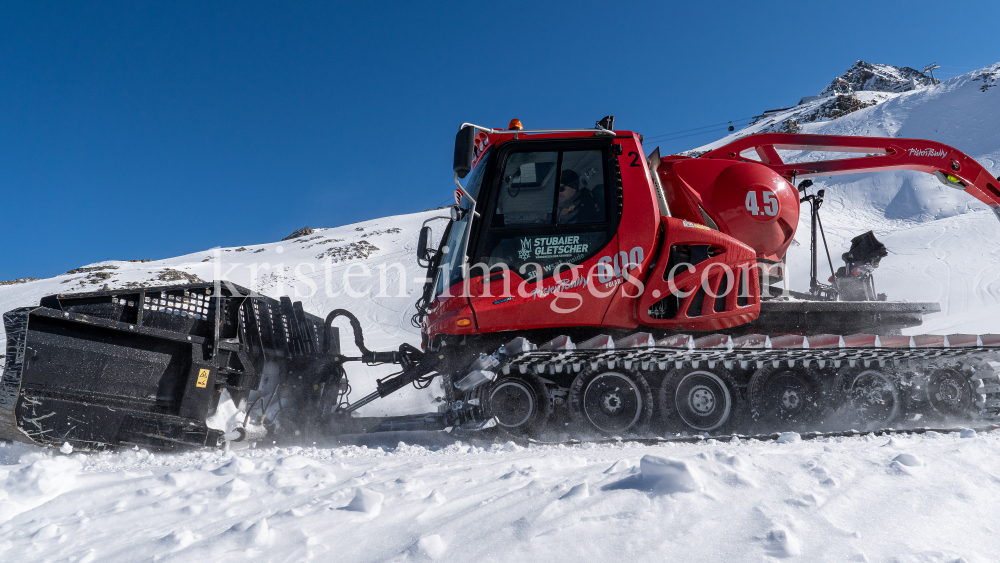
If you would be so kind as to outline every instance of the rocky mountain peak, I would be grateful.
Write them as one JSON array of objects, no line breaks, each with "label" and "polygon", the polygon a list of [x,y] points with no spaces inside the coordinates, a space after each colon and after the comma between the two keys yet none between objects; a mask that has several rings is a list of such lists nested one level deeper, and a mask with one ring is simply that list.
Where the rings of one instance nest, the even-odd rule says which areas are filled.
[{"label": "rocky mountain peak", "polygon": [[870,63],[858,60],[852,67],[831,82],[819,95],[823,96],[836,93],[841,80],[845,81],[853,91],[904,92],[932,84],[930,78],[919,71],[909,67],[901,67],[890,65]]}]

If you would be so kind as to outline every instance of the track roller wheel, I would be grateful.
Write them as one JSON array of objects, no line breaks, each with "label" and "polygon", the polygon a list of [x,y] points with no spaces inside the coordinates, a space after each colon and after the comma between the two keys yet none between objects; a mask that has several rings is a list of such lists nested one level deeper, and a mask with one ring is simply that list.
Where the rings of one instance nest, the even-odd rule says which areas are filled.
[{"label": "track roller wheel", "polygon": [[973,381],[963,373],[960,366],[950,366],[935,368],[929,373],[926,386],[927,399],[934,413],[944,418],[959,417],[969,417],[976,413],[976,403],[979,397],[976,392],[980,379]]},{"label": "track roller wheel", "polygon": [[736,391],[736,382],[728,370],[717,367],[712,369],[692,368],[674,369],[667,374],[660,389],[659,400],[660,410],[664,421],[670,429],[681,428],[698,432],[720,431],[734,420],[739,400]]},{"label": "track roller wheel", "polygon": [[834,388],[839,392],[843,401],[843,410],[851,420],[849,421],[860,423],[869,429],[884,428],[900,418],[903,411],[902,404],[903,399],[899,389],[899,376],[889,369],[872,367],[865,368],[859,366],[843,368],[837,375]]},{"label": "track roller wheel", "polygon": [[646,425],[651,418],[653,409],[653,397],[647,381],[641,374],[633,370],[625,370],[587,369],[579,374],[572,383],[569,394],[571,413],[576,422],[593,428],[605,434],[615,434],[633,430]]},{"label": "track roller wheel", "polygon": [[751,413],[754,420],[777,425],[790,424],[798,425],[814,421],[820,417],[826,409],[826,398],[823,392],[823,385],[819,374],[804,367],[775,367],[768,365],[757,370],[751,378],[748,391]]},{"label": "track roller wheel", "polygon": [[552,411],[552,402],[543,382],[536,375],[527,374],[523,375],[502,377],[485,388],[485,392],[481,396],[482,405],[486,419],[496,417],[499,426],[512,434],[520,436],[527,435],[536,436],[542,432]]}]

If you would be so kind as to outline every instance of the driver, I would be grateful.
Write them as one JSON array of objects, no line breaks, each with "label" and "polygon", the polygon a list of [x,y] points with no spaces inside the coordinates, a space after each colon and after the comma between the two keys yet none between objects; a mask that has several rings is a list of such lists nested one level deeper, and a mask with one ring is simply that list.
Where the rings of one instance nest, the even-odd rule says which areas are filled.
[{"label": "driver", "polygon": [[581,189],[579,175],[571,170],[562,170],[558,198],[558,224],[581,223],[595,222],[600,220],[599,208],[589,190]]}]

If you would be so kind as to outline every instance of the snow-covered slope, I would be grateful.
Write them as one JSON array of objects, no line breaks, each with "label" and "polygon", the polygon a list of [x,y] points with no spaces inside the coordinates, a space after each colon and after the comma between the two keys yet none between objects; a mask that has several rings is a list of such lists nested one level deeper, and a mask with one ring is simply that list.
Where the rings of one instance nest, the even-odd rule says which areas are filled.
[{"label": "snow-covered slope", "polygon": [[[987,333],[1000,331],[996,319],[1000,314],[1000,254],[1000,222],[985,206],[964,193],[942,185],[930,175],[905,170],[815,179],[815,188],[826,190],[826,200],[821,213],[835,267],[843,264],[839,259],[853,237],[871,229],[890,251],[875,275],[877,291],[886,292],[892,300],[933,301],[942,303],[942,313],[928,316],[924,325],[910,332],[946,333],[951,332]],[[822,108],[836,106],[836,98],[824,98],[771,115],[746,128],[694,151],[706,151],[752,133],[789,130],[789,122],[796,119],[801,133],[862,136],[925,138],[948,144],[973,157],[995,175],[1000,175],[1000,104],[1000,63],[937,84],[902,93],[870,91],[857,92],[857,99],[868,106],[834,118]],[[808,290],[809,246],[809,216],[804,211],[788,258],[793,290]],[[822,154],[780,151],[788,162],[831,157]],[[822,282],[830,275],[828,265],[820,268]],[[821,252],[821,264],[825,264],[825,255]]]},{"label": "snow-covered slope", "polygon": [[[96,454],[67,453],[0,442],[0,561],[212,561],[554,561],[813,561],[988,562],[1000,552],[1000,534],[991,517],[1000,507],[997,468],[1000,434],[838,438],[800,443],[793,434],[778,443],[708,441],[698,445],[541,447],[524,449],[511,444],[462,444],[432,433],[406,435],[419,446],[400,444],[401,435],[371,436],[369,447],[322,443],[306,448],[261,447],[237,452],[201,451],[166,455],[139,450]],[[219,274],[268,295],[294,294],[315,315],[341,306],[360,314],[371,349],[387,349],[420,339],[409,321],[422,274],[413,257],[419,225],[438,210],[327,229],[279,243],[206,251],[161,261],[100,263],[51,279],[0,285],[0,311],[36,303],[42,295],[75,290],[212,279]],[[834,257],[845,251],[850,237],[873,228],[891,252],[877,273],[878,288],[894,298],[941,301],[944,309],[919,332],[1000,332],[1000,226],[993,214],[924,175],[895,172],[825,179],[816,183],[828,192],[823,218]],[[822,99],[777,114],[710,146],[753,132],[779,129],[790,119],[814,113],[815,120],[799,120],[803,132],[932,138],[965,151],[996,173],[1000,172],[1000,93],[1000,64],[943,83],[904,93],[865,91],[857,99],[878,103],[835,117]],[[389,400],[373,402],[366,414],[430,410],[439,387],[419,394],[409,387]],[[791,255],[794,288],[806,288],[808,225],[803,223]],[[366,394],[384,372],[351,373],[355,393]]]},{"label": "snow-covered slope", "polygon": [[[428,218],[447,215],[442,210],[423,212],[368,221],[335,228],[320,228],[308,235],[275,243],[212,249],[183,256],[150,262],[111,261],[89,265],[52,278],[0,286],[0,311],[37,304],[41,297],[53,294],[138,286],[152,286],[224,279],[272,297],[287,295],[302,303],[306,312],[324,317],[333,309],[344,308],[358,314],[365,332],[366,345],[375,350],[392,350],[404,342],[420,346],[419,330],[411,326],[410,319],[415,312],[413,305],[423,285],[424,269],[417,266],[415,254],[416,241],[421,224]],[[421,393],[408,387],[389,398],[366,407],[364,413],[369,416],[427,411],[440,388],[436,385]],[[353,398],[374,391],[375,379],[393,373],[392,366],[381,366],[351,377]],[[354,353],[353,338],[342,338],[346,353]],[[444,223],[430,223],[440,237]],[[349,336],[349,326],[343,322],[344,335]]]}]

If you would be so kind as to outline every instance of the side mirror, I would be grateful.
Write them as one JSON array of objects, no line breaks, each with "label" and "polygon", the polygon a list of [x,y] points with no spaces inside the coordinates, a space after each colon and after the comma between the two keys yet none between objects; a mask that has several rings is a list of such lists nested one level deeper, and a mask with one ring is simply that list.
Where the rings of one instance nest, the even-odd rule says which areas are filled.
[{"label": "side mirror", "polygon": [[471,171],[474,154],[475,128],[470,126],[466,126],[460,130],[456,136],[454,156],[454,164],[453,168],[455,173],[459,178],[463,178]]},{"label": "side mirror", "polygon": [[420,231],[417,246],[417,256],[419,260],[430,260],[430,253],[428,248],[428,244],[432,234],[432,229],[428,226],[424,226]]},{"label": "side mirror", "polygon": [[801,182],[798,186],[798,191],[803,191],[813,185],[813,181],[810,179],[806,179]]}]

